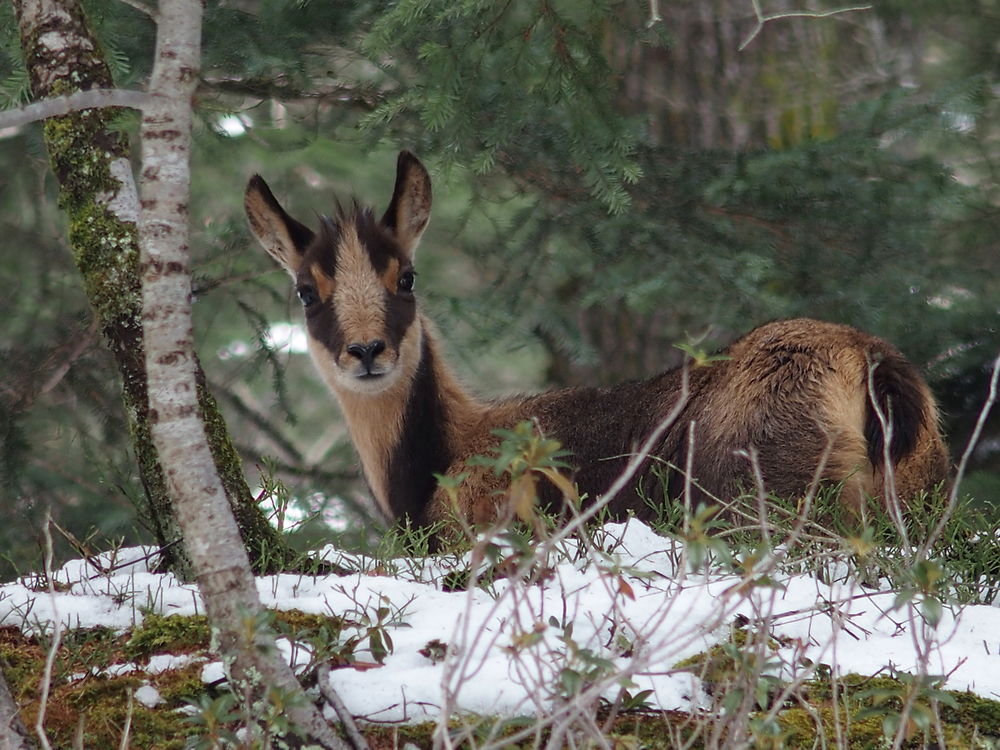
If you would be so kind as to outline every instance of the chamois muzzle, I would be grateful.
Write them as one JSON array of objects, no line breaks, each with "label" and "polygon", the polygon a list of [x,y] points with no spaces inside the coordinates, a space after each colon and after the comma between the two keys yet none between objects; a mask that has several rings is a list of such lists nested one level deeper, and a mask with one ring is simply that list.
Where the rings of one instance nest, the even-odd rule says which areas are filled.
[{"label": "chamois muzzle", "polygon": [[386,345],[384,341],[377,339],[365,344],[357,343],[353,343],[345,347],[348,353],[359,360],[363,368],[362,372],[358,373],[358,377],[374,377],[384,374],[374,369],[375,362],[375,358],[386,349]]}]

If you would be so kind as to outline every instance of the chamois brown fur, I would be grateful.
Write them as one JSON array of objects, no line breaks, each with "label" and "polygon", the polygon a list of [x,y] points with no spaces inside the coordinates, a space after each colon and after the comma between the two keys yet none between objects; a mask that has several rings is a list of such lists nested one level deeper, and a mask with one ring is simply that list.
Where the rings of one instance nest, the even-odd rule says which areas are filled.
[{"label": "chamois brown fur", "polygon": [[[460,511],[472,523],[493,520],[501,480],[484,468],[470,469],[467,458],[492,452],[498,442],[492,431],[530,418],[571,452],[578,489],[591,498],[600,497],[624,468],[629,458],[681,399],[684,374],[679,370],[609,388],[574,388],[497,401],[478,401],[461,387],[443,361],[435,330],[419,311],[413,291],[413,256],[431,213],[430,175],[415,157],[405,151],[399,156],[394,194],[382,219],[363,207],[340,208],[335,219],[323,217],[317,234],[286,214],[260,176],[250,180],[244,200],[251,228],[262,245],[291,275],[304,306],[311,356],[341,405],[374,498],[387,515],[420,524],[444,519],[452,512],[433,475],[468,475],[458,492]],[[724,351],[727,359],[687,370],[688,394],[680,412],[636,477],[644,495],[664,504],[679,498],[685,484],[682,469],[690,464],[694,497],[728,498],[754,485],[750,455],[755,456],[767,490],[787,498],[807,491],[822,464],[821,479],[843,484],[843,502],[854,504],[883,492],[886,455],[892,465],[896,490],[903,499],[946,482],[949,466],[932,394],[916,370],[891,344],[854,328],[807,318],[772,322],[749,332]],[[654,512],[634,488],[615,497],[608,507],[616,517],[630,511],[647,518]],[[885,449],[883,430],[873,400],[891,424],[889,450]],[[653,475],[654,464],[666,470],[666,482]]]}]

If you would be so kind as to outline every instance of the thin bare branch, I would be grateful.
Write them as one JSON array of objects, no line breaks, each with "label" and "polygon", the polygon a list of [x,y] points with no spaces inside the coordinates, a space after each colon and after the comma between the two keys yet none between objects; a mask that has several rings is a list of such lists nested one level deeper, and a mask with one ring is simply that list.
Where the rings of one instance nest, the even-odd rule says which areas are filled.
[{"label": "thin bare branch", "polygon": [[60,384],[76,360],[96,342],[98,330],[98,321],[95,317],[84,333],[76,338],[70,350],[54,364],[53,368],[40,387],[37,395],[42,396],[46,395]]},{"label": "thin bare branch", "polygon": [[53,560],[53,545],[50,530],[51,515],[47,511],[43,532],[45,548],[44,563],[44,570],[52,611],[53,630],[50,644],[47,654],[41,684],[41,690],[37,717],[34,729],[41,745],[46,750],[50,750],[51,746],[44,727],[47,706],[52,684],[55,661],[63,634],[63,630],[57,606],[52,566]]},{"label": "thin bare branch", "polygon": [[272,99],[284,102],[307,101],[344,105],[364,111],[370,111],[384,101],[386,93],[374,86],[362,84],[358,85],[335,84],[301,87],[283,77],[272,79],[263,79],[232,77],[214,77],[208,76],[200,80],[198,91],[200,96],[216,94],[236,95],[267,100]]},{"label": "thin bare branch", "polygon": [[945,526],[953,514],[958,502],[958,493],[973,452],[978,444],[986,421],[996,401],[1000,376],[1000,354],[994,361],[986,400],[979,413],[975,427],[960,461],[949,495],[947,507],[932,532],[921,546],[920,555],[921,559],[928,554],[931,548],[943,532]]},{"label": "thin bare branch", "polygon": [[658,0],[649,0],[649,18],[646,25],[648,29],[663,21],[660,13]]},{"label": "thin bare branch", "polygon": [[23,381],[0,385],[0,393],[6,402],[5,407],[17,412],[26,411],[39,399],[58,387],[73,366],[74,362],[90,349],[97,340],[98,322],[96,317],[86,329],[74,331],[72,335],[52,350],[46,357],[42,364],[24,368],[23,374],[13,379]]},{"label": "thin bare branch", "polygon": [[867,383],[869,405],[877,418],[883,438],[882,451],[883,501],[901,538],[903,551],[908,553],[911,549],[909,538],[902,512],[902,506],[897,490],[894,472],[894,465],[891,454],[891,446],[894,434],[889,409],[891,405],[888,402],[884,410],[876,397],[874,378],[874,373],[879,363],[870,363],[868,368]]},{"label": "thin bare branch", "polygon": [[759,0],[751,0],[756,20],[755,27],[738,47],[738,51],[743,51],[759,34],[767,23],[778,20],[793,18],[804,18],[821,19],[852,12],[871,10],[873,6],[869,5],[854,6],[824,11],[787,11],[770,14],[765,14],[762,9]]},{"label": "thin bare branch", "polygon": [[333,708],[339,719],[349,742],[354,750],[369,750],[369,745],[359,730],[352,715],[336,691],[331,688],[329,683],[330,669],[328,664],[324,663],[319,666],[317,674],[321,695]]},{"label": "thin bare branch", "polygon": [[130,746],[129,742],[134,711],[134,692],[130,690],[128,696],[125,724],[122,730],[122,734],[119,746],[119,750],[127,750]]},{"label": "thin bare branch", "polygon": [[148,104],[149,98],[145,92],[125,89],[91,89],[63,96],[45,99],[25,106],[0,112],[0,129],[19,127],[37,121],[57,116],[61,116],[88,109],[114,107],[120,107],[141,110]]}]

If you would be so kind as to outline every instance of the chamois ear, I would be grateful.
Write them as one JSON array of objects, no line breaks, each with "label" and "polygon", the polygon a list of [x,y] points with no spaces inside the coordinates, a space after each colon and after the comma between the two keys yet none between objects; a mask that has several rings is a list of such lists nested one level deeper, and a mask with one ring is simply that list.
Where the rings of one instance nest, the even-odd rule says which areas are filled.
[{"label": "chamois ear", "polygon": [[264,248],[294,279],[304,253],[314,238],[314,233],[305,226],[288,215],[275,198],[264,180],[258,175],[253,175],[247,186],[244,202],[245,209],[252,232],[258,241]]},{"label": "chamois ear", "polygon": [[411,152],[403,151],[398,155],[396,180],[393,196],[387,209],[381,220],[382,225],[391,230],[404,251],[412,257],[421,236],[429,221],[432,198],[430,175],[422,164]]}]

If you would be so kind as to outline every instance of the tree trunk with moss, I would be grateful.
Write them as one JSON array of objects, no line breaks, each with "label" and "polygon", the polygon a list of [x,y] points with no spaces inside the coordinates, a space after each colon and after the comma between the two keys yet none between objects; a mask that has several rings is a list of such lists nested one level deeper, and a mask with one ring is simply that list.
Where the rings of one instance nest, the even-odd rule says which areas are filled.
[{"label": "tree trunk with moss", "polygon": [[[121,374],[124,402],[140,476],[146,493],[150,523],[171,569],[187,578],[190,571],[160,465],[150,434],[142,326],[137,225],[139,202],[130,164],[128,139],[109,125],[116,112],[111,109],[92,109],[46,121],[45,138],[53,170],[60,185],[60,202],[69,219],[70,245],[88,296]],[[18,20],[21,44],[34,96],[40,99],[114,85],[101,49],[77,0],[13,0]],[[214,398],[208,391],[200,364],[195,361],[199,408],[209,438],[212,454],[245,545],[257,570],[277,570],[285,564],[289,555],[287,546],[260,511],[243,476],[242,464]]]}]

